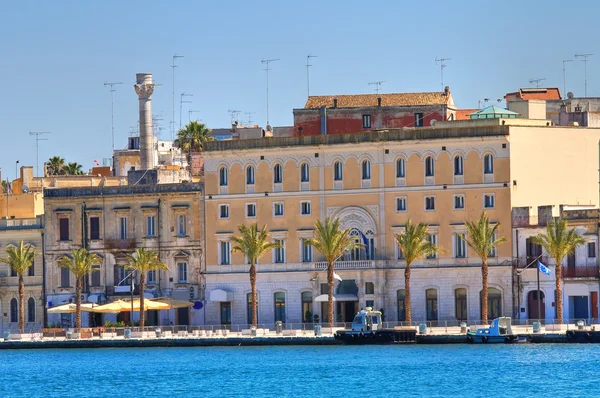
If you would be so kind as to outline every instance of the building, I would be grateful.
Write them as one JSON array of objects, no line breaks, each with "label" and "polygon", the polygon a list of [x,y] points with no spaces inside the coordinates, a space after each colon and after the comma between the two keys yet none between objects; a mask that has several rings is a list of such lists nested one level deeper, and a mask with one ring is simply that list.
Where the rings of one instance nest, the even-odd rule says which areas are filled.
[{"label": "building", "polygon": [[454,120],[455,114],[455,107],[449,87],[442,92],[342,95],[310,96],[303,109],[293,109],[294,117],[294,125],[293,136],[304,136],[328,134],[342,134],[373,131],[379,129],[393,129],[429,126],[438,121]]},{"label": "building", "polygon": [[[152,137],[153,141],[152,146],[153,150],[151,154],[154,168],[158,168],[176,170],[184,170],[188,167],[188,163],[186,155],[181,149],[173,145],[172,141],[165,141],[157,140]],[[122,176],[126,177],[129,171],[134,170],[141,170],[140,143],[140,136],[130,136],[128,139],[128,144],[126,149],[115,150],[113,154],[113,167],[115,176]]]}]

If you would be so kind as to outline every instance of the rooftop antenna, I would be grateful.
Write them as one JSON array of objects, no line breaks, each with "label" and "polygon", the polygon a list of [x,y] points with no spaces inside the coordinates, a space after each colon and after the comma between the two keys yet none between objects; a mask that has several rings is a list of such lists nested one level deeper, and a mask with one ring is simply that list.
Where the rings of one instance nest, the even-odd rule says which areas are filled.
[{"label": "rooftop antenna", "polygon": [[[194,113],[198,113],[202,111],[198,110],[188,110],[188,123],[191,122],[191,114]],[[199,120],[203,120],[201,119],[196,119]]]},{"label": "rooftop antenna", "polygon": [[104,85],[109,87],[110,96],[111,100],[111,120],[112,142],[112,151],[114,152],[115,148],[115,144],[114,123],[114,110],[113,93],[117,90],[113,87],[116,85],[123,84],[122,82],[105,82]]},{"label": "rooftop antenna", "polygon": [[587,66],[588,58],[594,55],[595,54],[588,53],[584,53],[586,54],[574,54],[575,58],[581,58],[584,63],[584,96],[587,97]]},{"label": "rooftop antenna", "polygon": [[227,111],[231,114],[231,124],[238,124],[239,114],[242,111],[233,109],[232,111],[231,109]]},{"label": "rooftop antenna", "polygon": [[173,62],[171,66],[173,68],[172,73],[172,110],[171,131],[171,140],[174,140],[175,128],[174,130],[175,125],[175,121],[174,117],[175,113],[175,68],[178,67],[175,63],[177,59],[178,58],[182,58],[185,56],[181,55],[174,54],[172,57]]},{"label": "rooftop antenna", "polygon": [[441,83],[442,91],[444,91],[444,68],[448,66],[447,65],[445,62],[451,60],[451,58],[437,58],[437,56],[435,60],[436,64],[439,63],[441,71]]},{"label": "rooftop antenna", "polygon": [[269,77],[270,63],[275,62],[281,60],[279,59],[264,59],[260,61],[262,62],[260,63],[265,64],[266,78],[266,100],[267,98],[266,107],[266,119],[267,129],[269,125]]},{"label": "rooftop antenna", "polygon": [[51,132],[31,132],[30,130],[29,135],[31,136],[35,136],[36,144],[36,176],[40,177],[39,176],[39,141],[47,140],[48,139],[40,138],[41,135],[47,134],[51,134]]},{"label": "rooftop antenna", "polygon": [[532,84],[536,83],[536,88],[539,88],[540,86],[540,82],[541,82],[547,79],[545,78],[531,78],[533,79],[529,79],[529,83]]},{"label": "rooftop antenna", "polygon": [[252,115],[256,112],[245,112],[245,114],[247,117],[247,122],[250,127],[253,124]]},{"label": "rooftop antenna", "polygon": [[157,122],[163,120],[163,118],[158,116],[159,115],[153,115],[152,117],[153,135],[158,137],[160,136],[160,132],[162,129]]},{"label": "rooftop antenna", "polygon": [[318,57],[319,56],[308,54],[307,57],[307,61],[306,65],[307,71],[307,97],[310,97],[310,84],[309,73],[309,69],[312,65],[310,63],[310,59]]},{"label": "rooftop antenna", "polygon": [[568,62],[573,62],[573,60],[569,59],[568,60],[564,60],[562,61],[563,65],[563,99],[565,98],[566,92],[566,68],[565,64]]},{"label": "rooftop antenna", "polygon": [[182,104],[185,103],[192,103],[192,101],[184,100],[184,97],[191,97],[194,95],[188,93],[182,92],[180,96],[180,114],[179,127],[181,130],[182,118]]},{"label": "rooftop antenna", "polygon": [[378,81],[374,82],[369,82],[368,85],[374,85],[376,86],[375,91],[378,95],[381,85],[386,82],[384,81]]}]

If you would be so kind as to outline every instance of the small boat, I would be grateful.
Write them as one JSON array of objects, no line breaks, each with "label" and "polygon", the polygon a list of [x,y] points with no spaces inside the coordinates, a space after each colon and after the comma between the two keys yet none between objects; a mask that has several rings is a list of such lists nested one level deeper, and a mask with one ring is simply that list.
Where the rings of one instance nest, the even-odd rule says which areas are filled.
[{"label": "small boat", "polygon": [[383,344],[406,343],[412,343],[416,342],[416,330],[411,328],[401,329],[382,329],[382,313],[379,311],[375,311],[368,306],[365,310],[358,312],[353,321],[351,330],[340,330],[336,331],[334,338],[346,344]]},{"label": "small boat", "polygon": [[467,334],[467,339],[469,343],[481,343],[485,344],[498,343],[514,343],[518,341],[518,335],[513,334],[511,326],[511,317],[501,317],[493,320],[489,327],[479,328],[474,332],[469,331]]}]

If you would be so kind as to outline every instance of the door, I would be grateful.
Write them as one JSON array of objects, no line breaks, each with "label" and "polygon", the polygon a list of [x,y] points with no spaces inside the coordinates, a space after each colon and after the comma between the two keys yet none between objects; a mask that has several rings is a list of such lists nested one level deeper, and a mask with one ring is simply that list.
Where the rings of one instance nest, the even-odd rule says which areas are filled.
[{"label": "door", "polygon": [[587,319],[588,317],[588,296],[573,296],[574,316],[575,319]]},{"label": "door", "polygon": [[189,325],[189,310],[188,306],[183,308],[179,308],[176,313],[177,315],[177,325],[185,325],[185,326]]},{"label": "door", "polygon": [[599,318],[598,317],[598,292],[591,292],[591,317],[595,319]]},{"label": "door", "polygon": [[[528,319],[538,319],[545,320],[545,297],[543,292],[539,290],[539,296],[537,290],[535,291],[530,291],[528,295]],[[538,296],[540,299],[539,307],[540,309],[540,313],[538,313]]]}]

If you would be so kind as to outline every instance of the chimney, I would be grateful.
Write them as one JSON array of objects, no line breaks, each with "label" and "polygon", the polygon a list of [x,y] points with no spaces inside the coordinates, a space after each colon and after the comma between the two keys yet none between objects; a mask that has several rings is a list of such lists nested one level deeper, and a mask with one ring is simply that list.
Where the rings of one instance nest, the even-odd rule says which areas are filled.
[{"label": "chimney", "polygon": [[327,133],[327,111],[325,106],[322,106],[319,110],[320,117],[321,135],[326,135]]},{"label": "chimney", "polygon": [[445,86],[444,89],[444,95],[446,95],[447,96],[450,92],[450,88],[449,86]]},{"label": "chimney", "polygon": [[381,107],[382,99],[383,98],[379,97],[377,98],[378,106],[379,107]]},{"label": "chimney", "polygon": [[338,102],[337,98],[334,98],[333,101],[333,108],[337,108],[337,102]]},{"label": "chimney", "polygon": [[142,170],[154,169],[154,164],[152,125],[152,120],[151,97],[154,89],[154,85],[152,81],[152,74],[148,73],[136,73],[136,83],[134,87],[139,100],[139,115],[140,137],[140,162]]}]

